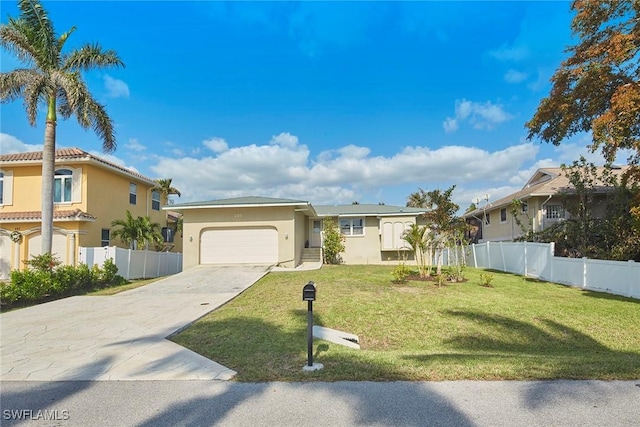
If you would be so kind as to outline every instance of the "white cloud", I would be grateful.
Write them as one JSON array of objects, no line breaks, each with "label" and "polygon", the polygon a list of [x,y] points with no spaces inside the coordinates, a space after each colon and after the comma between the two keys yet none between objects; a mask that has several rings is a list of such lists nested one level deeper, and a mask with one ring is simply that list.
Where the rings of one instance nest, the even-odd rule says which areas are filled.
[{"label": "white cloud", "polygon": [[530,56],[530,50],[525,46],[516,46],[504,44],[496,49],[491,50],[489,54],[495,58],[502,61],[520,61],[526,59]]},{"label": "white cloud", "polygon": [[137,138],[130,138],[128,142],[125,145],[126,148],[130,150],[140,152],[146,150],[145,146],[141,144]]},{"label": "white cloud", "polygon": [[505,111],[502,105],[494,104],[489,101],[482,103],[474,102],[464,99],[460,100],[456,100],[455,107],[455,118],[447,117],[443,123],[443,127],[448,134],[457,130],[462,122],[468,122],[476,129],[489,130],[493,129],[497,125],[510,119],[512,116]]},{"label": "white cloud", "polygon": [[505,74],[504,77],[505,81],[509,83],[515,84],[520,83],[524,81],[528,78],[528,74],[527,73],[518,71],[513,69],[509,69]]},{"label": "white cloud", "polygon": [[104,75],[103,79],[105,87],[107,91],[107,96],[111,98],[120,98],[118,97],[129,98],[130,94],[128,85],[123,81],[112,77],[108,75]]},{"label": "white cloud", "polygon": [[392,156],[372,156],[369,148],[349,145],[322,153],[312,160],[308,148],[298,143],[296,137],[290,135],[274,145],[272,137],[269,144],[234,147],[216,156],[160,157],[151,169],[156,175],[171,176],[176,186],[183,194],[182,201],[206,200],[247,195],[281,197],[308,200],[316,204],[350,203],[356,200],[362,201],[363,195],[369,195],[378,201],[383,188],[411,187],[405,194],[389,193],[395,199],[391,203],[404,204],[406,196],[419,187],[438,186],[442,189],[454,184],[461,186],[482,182],[518,185],[523,184],[510,182],[512,177],[518,175],[521,169],[528,166],[538,153],[539,145],[527,142],[493,152],[474,147],[450,146],[433,149],[422,146],[405,147]]},{"label": "white cloud", "polygon": [[228,145],[224,138],[213,137],[203,141],[203,145],[216,153],[222,153],[228,150]]},{"label": "white cloud", "polygon": [[27,152],[40,151],[43,149],[43,145],[37,144],[27,144],[23,142],[17,138],[11,135],[4,133],[0,133],[0,154],[7,154],[23,152]]},{"label": "white cloud", "polygon": [[282,147],[291,148],[295,148],[298,144],[298,137],[291,134],[287,132],[283,132],[276,136],[272,136],[270,143],[272,145],[277,145]]}]

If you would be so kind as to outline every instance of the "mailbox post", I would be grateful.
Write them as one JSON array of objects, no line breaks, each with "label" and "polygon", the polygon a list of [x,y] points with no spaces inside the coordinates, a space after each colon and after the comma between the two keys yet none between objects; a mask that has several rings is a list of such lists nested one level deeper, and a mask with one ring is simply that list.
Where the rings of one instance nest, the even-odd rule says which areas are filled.
[{"label": "mailbox post", "polygon": [[307,301],[308,305],[307,318],[308,322],[307,329],[307,340],[308,360],[307,365],[303,366],[303,370],[309,371],[321,369],[324,365],[320,364],[314,364],[313,359],[313,302],[316,298],[316,287],[314,282],[310,280],[303,288],[303,293],[302,297],[303,301]]}]

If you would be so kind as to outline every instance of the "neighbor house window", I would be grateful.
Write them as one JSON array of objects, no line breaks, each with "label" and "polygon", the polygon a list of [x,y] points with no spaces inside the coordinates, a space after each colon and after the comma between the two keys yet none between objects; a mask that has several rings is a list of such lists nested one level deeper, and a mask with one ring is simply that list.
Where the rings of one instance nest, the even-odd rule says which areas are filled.
[{"label": "neighbor house window", "polygon": [[502,208],[500,211],[500,221],[503,223],[507,221],[507,210],[506,208]]},{"label": "neighbor house window", "polygon": [[137,185],[133,183],[130,183],[130,194],[129,198],[130,204],[131,204],[135,205],[137,200]]},{"label": "neighbor house window", "polygon": [[55,171],[54,178],[54,203],[67,203],[72,201],[72,186],[73,172],[68,169],[60,169]]},{"label": "neighbor house window", "polygon": [[528,204],[524,202],[522,202],[521,205],[521,209],[522,213],[524,213],[528,212]]},{"label": "neighbor house window", "polygon": [[160,192],[156,191],[153,191],[152,194],[152,209],[158,211],[160,210]]},{"label": "neighbor house window", "polygon": [[110,244],[110,229],[102,229],[101,232],[101,245],[102,247],[109,246]]},{"label": "neighbor house window", "polygon": [[350,236],[363,235],[364,233],[364,218],[353,218],[351,219],[340,219],[340,226],[341,234],[346,236]]},{"label": "neighbor house window", "polygon": [[562,206],[563,205],[547,205],[546,212],[546,218],[549,219],[563,219],[564,217],[564,210]]},{"label": "neighbor house window", "polygon": [[488,212],[486,213],[485,214],[485,225],[490,225],[491,221],[491,214],[492,213]]}]

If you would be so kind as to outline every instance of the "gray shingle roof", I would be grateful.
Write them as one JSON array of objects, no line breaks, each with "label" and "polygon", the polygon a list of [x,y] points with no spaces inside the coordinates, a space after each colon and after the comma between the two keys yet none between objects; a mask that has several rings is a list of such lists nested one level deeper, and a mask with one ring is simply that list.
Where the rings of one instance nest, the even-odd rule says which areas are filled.
[{"label": "gray shingle roof", "polygon": [[178,210],[187,208],[210,207],[249,206],[278,206],[289,205],[293,206],[298,205],[308,205],[310,202],[299,200],[289,199],[252,196],[248,196],[246,197],[241,197],[206,201],[192,202],[168,205],[165,209]]},{"label": "gray shingle roof", "polygon": [[397,206],[370,204],[352,204],[350,205],[319,205],[314,207],[319,216],[330,216],[351,215],[374,216],[397,215],[407,214],[408,215],[416,215],[425,213],[428,209]]}]

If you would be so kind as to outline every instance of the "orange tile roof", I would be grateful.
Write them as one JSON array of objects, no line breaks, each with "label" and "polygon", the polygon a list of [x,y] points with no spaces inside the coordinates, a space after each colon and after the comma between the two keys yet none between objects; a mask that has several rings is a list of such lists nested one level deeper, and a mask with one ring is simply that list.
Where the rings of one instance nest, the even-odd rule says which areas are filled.
[{"label": "orange tile roof", "polygon": [[[93,155],[78,148],[69,148],[67,149],[60,149],[55,151],[55,158],[56,162],[62,162],[66,160],[79,160],[94,161],[118,170],[125,173],[146,181],[153,182],[153,180],[135,171],[108,161],[98,156]],[[4,164],[13,162],[20,163],[41,162],[43,157],[43,151],[38,151],[36,152],[25,152],[0,155],[0,164]]]},{"label": "orange tile roof", "polygon": [[[28,222],[41,221],[42,217],[42,211],[24,211],[22,212],[0,212],[0,222],[4,221],[11,222]],[[73,210],[54,210],[53,215],[54,221],[59,220],[93,221],[97,218],[92,215],[84,212],[79,209]]]}]

